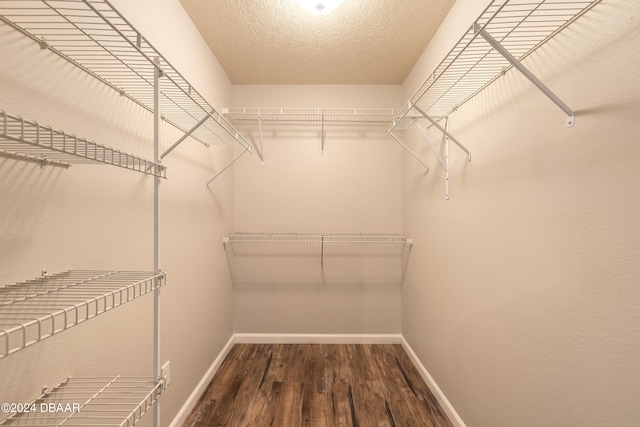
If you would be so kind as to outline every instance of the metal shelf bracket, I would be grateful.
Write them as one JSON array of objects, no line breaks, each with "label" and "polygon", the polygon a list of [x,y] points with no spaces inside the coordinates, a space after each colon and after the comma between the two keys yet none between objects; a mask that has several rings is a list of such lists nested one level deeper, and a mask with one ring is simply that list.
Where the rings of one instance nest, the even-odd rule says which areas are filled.
[{"label": "metal shelf bracket", "polygon": [[[160,157],[161,160],[172,151],[179,145],[188,137],[209,119],[215,112],[215,110],[213,110],[208,113],[198,122],[163,153]],[[162,77],[162,75],[160,72],[159,76]]]},{"label": "metal shelf bracket", "polygon": [[244,150],[238,155],[234,158],[224,167],[212,178],[206,183],[206,188],[209,189],[209,184],[212,182],[230,167],[238,160],[247,152],[249,151],[249,147],[244,147]]},{"label": "metal shelf bracket", "polygon": [[431,141],[426,131],[418,122],[418,118],[411,119],[420,132],[424,140],[425,140],[445,171],[448,171],[448,168],[446,162]]},{"label": "metal shelf bracket", "polygon": [[459,141],[437,122],[434,118],[429,115],[419,107],[417,105],[413,105],[413,109],[414,108],[424,117],[429,121],[438,129],[448,138],[452,141],[459,147],[467,154],[467,161],[470,162],[471,160],[471,154],[469,150],[463,145]]},{"label": "metal shelf bracket", "polygon": [[552,91],[518,60],[498,41],[494,38],[476,22],[473,26],[474,33],[479,35],[507,60],[511,65],[517,69],[540,90],[553,102],[567,114],[566,127],[573,127],[575,123],[575,112],[557,96]]},{"label": "metal shelf bracket", "polygon": [[405,144],[395,135],[394,136],[393,132],[389,132],[388,135],[389,135],[399,144],[403,147],[405,151],[406,151],[424,167],[428,173],[430,172],[430,168],[418,157],[416,153],[415,153]]}]

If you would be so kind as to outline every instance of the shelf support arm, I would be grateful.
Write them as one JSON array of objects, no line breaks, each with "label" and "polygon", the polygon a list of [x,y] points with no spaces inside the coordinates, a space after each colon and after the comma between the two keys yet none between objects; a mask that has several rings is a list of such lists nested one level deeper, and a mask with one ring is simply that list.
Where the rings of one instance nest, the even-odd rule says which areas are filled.
[{"label": "shelf support arm", "polygon": [[465,147],[452,135],[437,122],[437,121],[416,105],[412,106],[423,116],[428,120],[445,135],[452,141],[462,149],[467,155],[467,161],[471,161],[471,154],[469,150]]},{"label": "shelf support arm", "polygon": [[249,151],[248,147],[244,147],[244,150],[223,168],[211,179],[207,182],[206,187],[208,188],[210,183],[212,182],[219,176],[224,172],[238,160],[247,152]]},{"label": "shelf support arm", "polygon": [[506,59],[511,65],[517,69],[553,102],[566,113],[567,117],[566,122],[566,127],[573,127],[575,123],[575,112],[558,97],[541,81],[532,73],[493,37],[477,23],[474,26],[474,32],[478,34]]},{"label": "shelf support arm", "polygon": [[204,117],[180,138],[159,157],[162,159],[172,151],[179,145],[196,130],[203,124],[212,116],[215,111],[210,111],[212,112],[207,113]]},{"label": "shelf support arm", "polygon": [[399,144],[426,169],[427,173],[431,171],[430,170],[428,166],[407,146],[397,137],[392,133],[394,132],[389,132],[389,135]]},{"label": "shelf support arm", "polygon": [[439,152],[436,148],[432,143],[426,131],[418,122],[418,118],[412,118],[413,122],[420,132],[422,136],[434,154],[437,158],[444,170],[447,171],[448,169],[446,163]]}]

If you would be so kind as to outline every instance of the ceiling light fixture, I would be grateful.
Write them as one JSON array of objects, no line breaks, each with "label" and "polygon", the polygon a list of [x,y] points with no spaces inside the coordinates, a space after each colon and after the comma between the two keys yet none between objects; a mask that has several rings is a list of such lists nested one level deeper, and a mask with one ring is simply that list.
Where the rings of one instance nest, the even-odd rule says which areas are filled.
[{"label": "ceiling light fixture", "polygon": [[305,9],[310,12],[316,15],[326,15],[330,13],[336,9],[342,4],[343,0],[298,0],[299,4]]}]

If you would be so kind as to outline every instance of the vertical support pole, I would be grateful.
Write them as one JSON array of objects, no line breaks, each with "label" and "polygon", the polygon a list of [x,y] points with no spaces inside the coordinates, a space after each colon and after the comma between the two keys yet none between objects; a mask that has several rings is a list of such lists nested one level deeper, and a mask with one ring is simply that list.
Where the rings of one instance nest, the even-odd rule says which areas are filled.
[{"label": "vertical support pole", "polygon": [[321,268],[323,272],[324,270],[324,236],[321,236]]},{"label": "vertical support pole", "polygon": [[448,124],[449,118],[448,115],[445,119],[445,125],[444,127],[447,132],[445,135],[445,158],[446,166],[445,173],[446,171],[445,186],[445,196],[446,200],[449,200],[449,137],[447,136],[449,129]]},{"label": "vertical support pole", "polygon": [[321,120],[321,154],[324,154],[325,137],[324,124],[324,111],[322,111]]},{"label": "vertical support pole", "polygon": [[265,165],[264,157],[263,142],[263,137],[261,120],[261,116],[259,110],[258,113],[258,118],[259,132],[260,146],[260,150],[259,154],[261,161],[261,166]]},{"label": "vertical support pole", "polygon": [[[153,365],[154,378],[156,382],[160,382],[161,376],[160,351],[160,289],[159,287],[154,290],[154,312]],[[160,112],[160,80],[161,74],[159,58],[155,58],[154,77],[154,117],[153,121],[154,133],[154,162],[158,163],[160,161],[159,142]],[[156,175],[154,177],[154,271],[157,275],[160,271],[159,266],[159,195],[160,177]],[[153,406],[153,427],[160,427],[160,411],[159,402],[157,399]]]}]

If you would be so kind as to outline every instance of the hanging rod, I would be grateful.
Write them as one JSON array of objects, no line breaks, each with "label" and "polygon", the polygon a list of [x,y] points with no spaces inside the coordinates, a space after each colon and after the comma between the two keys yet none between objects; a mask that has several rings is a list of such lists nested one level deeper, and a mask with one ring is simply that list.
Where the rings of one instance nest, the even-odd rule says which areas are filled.
[{"label": "hanging rod", "polygon": [[[503,0],[494,0],[455,45],[444,59],[393,119],[387,128],[387,134],[403,123],[416,105],[430,116],[446,117],[514,66],[522,71],[522,61],[544,43],[596,5],[601,0],[529,0],[525,1]],[[567,126],[573,126],[573,111],[554,95],[550,95],[550,90],[543,88],[530,78],[533,82],[567,114]]]},{"label": "hanging rod", "polygon": [[166,167],[154,162],[75,136],[40,124],[34,121],[28,121],[19,116],[12,115],[0,110],[0,150],[17,158],[23,157],[35,161],[39,161],[46,165],[53,161],[56,165],[67,166],[71,164],[92,163],[107,164],[159,177],[166,178]]},{"label": "hanging rod", "polygon": [[5,285],[0,285],[0,359],[63,331],[152,291],[166,284],[166,273],[130,271],[71,270],[55,274],[43,276],[32,280]]},{"label": "hanging rod", "polygon": [[[171,64],[106,0],[66,0],[62,2],[32,0],[28,1],[0,1],[0,20],[34,40],[43,48],[55,53],[149,111],[154,112],[153,91],[154,72],[157,67],[162,70],[160,109],[164,120],[184,132],[191,131],[190,136],[206,145],[224,142],[228,144],[237,143],[245,147],[250,146],[225,118],[215,110]],[[196,129],[192,130],[196,123],[211,112],[210,117]],[[160,59],[158,64],[153,63],[156,58]]]},{"label": "hanging rod", "polygon": [[54,387],[45,389],[41,396],[28,403],[20,403],[10,417],[0,421],[0,425],[11,426],[28,426],[51,427],[62,426],[108,426],[133,427],[149,409],[150,410],[165,388],[163,382],[158,382],[142,377],[117,377],[69,377]]}]

